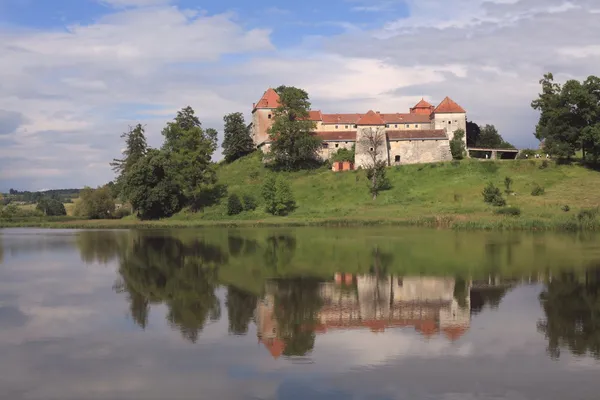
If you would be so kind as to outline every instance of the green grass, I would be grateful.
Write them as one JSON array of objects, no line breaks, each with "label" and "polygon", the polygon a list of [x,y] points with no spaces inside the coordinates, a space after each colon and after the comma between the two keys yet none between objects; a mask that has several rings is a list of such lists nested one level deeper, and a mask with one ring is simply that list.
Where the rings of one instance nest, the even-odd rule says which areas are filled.
[{"label": "green grass", "polygon": [[[452,227],[458,229],[572,230],[600,229],[600,220],[581,220],[576,217],[580,210],[598,207],[600,199],[600,173],[577,165],[557,165],[552,161],[547,168],[540,168],[544,160],[466,161],[390,167],[387,172],[392,188],[381,193],[375,201],[370,198],[364,171],[332,172],[324,168],[318,170],[278,173],[290,182],[297,202],[297,210],[288,217],[274,217],[265,212],[261,197],[261,187],[267,175],[273,173],[264,167],[258,153],[229,164],[220,164],[217,171],[220,182],[227,185],[229,193],[254,196],[258,203],[258,209],[233,216],[227,215],[226,200],[199,213],[182,212],[168,219],[143,223],[132,218],[113,221],[67,221],[61,226],[113,228],[219,226],[307,226],[318,225],[337,226],[376,225],[380,224]],[[496,214],[497,208],[483,202],[481,191],[489,181],[504,190],[504,180],[508,175],[513,181],[511,195],[505,195],[507,207],[519,208],[522,213],[518,216]],[[545,189],[544,196],[532,196],[531,191],[537,184]],[[566,205],[570,211],[565,212]]]}]

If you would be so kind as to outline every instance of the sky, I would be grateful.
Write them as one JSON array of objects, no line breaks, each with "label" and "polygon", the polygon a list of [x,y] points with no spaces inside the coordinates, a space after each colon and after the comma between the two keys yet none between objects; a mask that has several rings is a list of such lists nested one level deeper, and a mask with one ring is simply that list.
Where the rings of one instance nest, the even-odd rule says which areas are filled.
[{"label": "sky", "polygon": [[222,131],[224,114],[241,111],[249,119],[252,105],[269,86],[292,85],[308,90],[314,108],[329,112],[405,112],[422,97],[436,104],[448,95],[468,111],[468,119],[481,124],[494,124],[503,136],[518,147],[538,146],[533,134],[538,116],[529,106],[539,91],[539,80],[545,72],[553,72],[558,82],[600,74],[600,3],[596,0],[310,0],[290,3],[272,0],[52,0],[0,0],[0,192],[10,189],[31,190],[102,185],[114,178],[108,162],[119,157],[123,144],[120,134],[138,122],[145,125],[150,146],[161,146],[161,128],[188,104],[193,107],[204,125]]}]

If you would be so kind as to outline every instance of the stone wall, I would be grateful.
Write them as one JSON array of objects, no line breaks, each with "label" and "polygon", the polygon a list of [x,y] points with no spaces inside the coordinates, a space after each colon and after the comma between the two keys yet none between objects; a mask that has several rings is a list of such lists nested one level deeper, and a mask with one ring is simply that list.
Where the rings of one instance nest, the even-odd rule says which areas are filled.
[{"label": "stone wall", "polygon": [[464,141],[466,146],[466,114],[462,113],[445,113],[441,114],[434,114],[434,129],[444,129],[451,141],[456,130],[461,129],[465,132],[465,136]]},{"label": "stone wall", "polygon": [[389,156],[391,165],[426,163],[445,161],[450,161],[452,158],[448,139],[430,140],[397,140],[389,142]]},{"label": "stone wall", "polygon": [[381,126],[358,126],[355,155],[355,168],[362,167],[372,164],[372,158],[370,154],[370,150],[365,139],[369,135],[378,132],[383,135],[383,139],[384,141],[378,150],[377,159],[379,161],[384,161],[389,164],[389,158],[388,147],[386,144],[385,128]]},{"label": "stone wall", "polygon": [[323,146],[319,151],[319,156],[324,160],[331,158],[333,154],[337,152],[339,149],[344,148],[350,150],[355,143],[354,141],[326,141],[322,142],[328,146]]}]

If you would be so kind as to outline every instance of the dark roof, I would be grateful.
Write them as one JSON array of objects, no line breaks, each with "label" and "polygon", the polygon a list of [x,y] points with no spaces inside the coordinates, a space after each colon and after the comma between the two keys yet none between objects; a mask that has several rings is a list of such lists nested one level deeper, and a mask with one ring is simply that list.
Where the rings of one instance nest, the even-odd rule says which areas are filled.
[{"label": "dark roof", "polygon": [[356,131],[319,131],[314,133],[318,136],[324,140],[331,140],[352,141],[356,141]]}]

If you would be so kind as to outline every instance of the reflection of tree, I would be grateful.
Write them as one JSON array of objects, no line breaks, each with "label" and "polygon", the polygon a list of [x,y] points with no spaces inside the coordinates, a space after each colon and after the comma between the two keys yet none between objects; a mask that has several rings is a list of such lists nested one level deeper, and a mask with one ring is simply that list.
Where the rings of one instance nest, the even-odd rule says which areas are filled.
[{"label": "reflection of tree", "polygon": [[116,286],[117,290],[128,294],[132,319],[143,328],[147,325],[148,306],[152,303],[164,303],[168,308],[168,321],[180,330],[185,338],[195,342],[208,319],[215,320],[220,319],[220,305],[215,293],[217,274],[217,267],[227,260],[218,248],[196,241],[186,244],[172,237],[143,235],[135,239],[123,256],[119,270],[122,279]]},{"label": "reflection of tree", "polygon": [[77,233],[76,241],[82,260],[87,263],[91,263],[95,262],[105,264],[114,260],[118,257],[122,247],[123,241],[126,237],[126,233],[110,231],[82,231]]},{"label": "reflection of tree", "polygon": [[552,358],[559,358],[561,348],[566,348],[576,355],[584,355],[589,353],[596,358],[600,358],[600,267],[586,272],[584,276],[578,276],[573,273],[564,273],[553,279],[539,296],[547,319],[538,323],[538,330],[545,335],[548,342],[548,351]]},{"label": "reflection of tree", "polygon": [[242,255],[250,255],[255,253],[258,247],[258,243],[254,240],[232,235],[228,236],[228,243],[229,255],[235,257]]},{"label": "reflection of tree", "polygon": [[315,337],[314,328],[317,323],[317,319],[318,313],[321,308],[322,302],[319,291],[320,287],[320,281],[314,279],[304,278],[298,278],[296,279],[287,279],[277,281],[277,288],[275,296],[275,314],[279,325],[280,337],[285,341],[285,349],[283,354],[289,356],[302,356],[312,351],[314,345]]},{"label": "reflection of tree", "polygon": [[285,268],[292,260],[296,247],[296,238],[293,236],[281,234],[283,235],[274,235],[267,238],[267,244],[265,254],[265,265],[270,269],[276,271]]},{"label": "reflection of tree", "polygon": [[491,309],[496,309],[500,306],[501,301],[508,291],[510,287],[502,286],[497,287],[491,287],[476,289],[471,289],[470,295],[471,313],[476,314],[480,313],[483,309],[485,305],[489,305]]},{"label": "reflection of tree", "polygon": [[460,308],[464,308],[467,307],[467,299],[470,295],[468,286],[467,281],[463,278],[458,275],[455,279],[454,291],[453,295],[457,302]]},{"label": "reflection of tree", "polygon": [[226,303],[228,312],[229,326],[229,332],[236,335],[242,335],[247,334],[249,323],[252,320],[257,303],[257,297],[254,295],[231,286],[228,289]]}]

